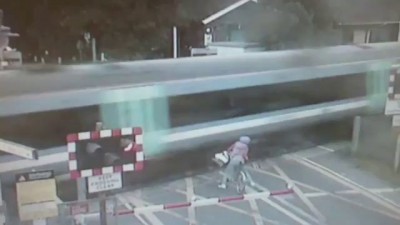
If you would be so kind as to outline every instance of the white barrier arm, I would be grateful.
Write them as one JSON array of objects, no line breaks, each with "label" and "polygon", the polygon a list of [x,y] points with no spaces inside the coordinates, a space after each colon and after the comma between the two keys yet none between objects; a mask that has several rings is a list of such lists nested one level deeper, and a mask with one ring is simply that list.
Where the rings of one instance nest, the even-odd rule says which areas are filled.
[{"label": "white barrier arm", "polygon": [[37,160],[38,158],[38,154],[36,149],[23,145],[9,141],[3,140],[5,139],[0,139],[0,151],[6,152],[10,154],[16,155],[27,159],[33,159]]}]

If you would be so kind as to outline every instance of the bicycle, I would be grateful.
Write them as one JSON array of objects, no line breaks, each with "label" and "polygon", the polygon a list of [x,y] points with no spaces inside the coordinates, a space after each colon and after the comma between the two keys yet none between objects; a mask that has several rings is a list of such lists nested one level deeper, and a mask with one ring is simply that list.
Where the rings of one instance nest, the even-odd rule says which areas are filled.
[{"label": "bicycle", "polygon": [[[236,190],[238,194],[243,194],[245,191],[246,187],[249,182],[249,178],[248,180],[246,173],[244,171],[240,171],[237,176],[235,180],[231,181],[235,183],[236,183]],[[229,155],[225,150],[224,152],[215,154],[213,161],[217,163],[220,168],[222,168],[228,165],[229,163]]]}]

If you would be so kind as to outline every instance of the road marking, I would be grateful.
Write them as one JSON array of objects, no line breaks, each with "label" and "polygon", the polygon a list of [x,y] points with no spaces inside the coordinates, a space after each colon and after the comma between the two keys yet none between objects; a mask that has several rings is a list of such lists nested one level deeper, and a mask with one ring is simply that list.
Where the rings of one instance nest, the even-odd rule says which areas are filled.
[{"label": "road marking", "polygon": [[[123,197],[121,196],[124,194],[117,194],[116,196],[117,198],[127,209],[132,210],[133,210],[133,208],[131,204]],[[143,219],[141,215],[137,215],[135,216],[142,224],[146,225],[150,225],[147,221]]]},{"label": "road marking", "polygon": [[320,223],[317,219],[306,212],[300,208],[291,203],[290,203],[284,199],[283,199],[280,197],[275,197],[275,199],[281,203],[281,204],[285,206],[289,209],[306,218],[318,224]]},{"label": "road marking", "polygon": [[324,215],[318,210],[304,194],[293,182],[285,172],[279,167],[274,163],[273,162],[273,167],[278,174],[285,180],[287,184],[291,184],[294,192],[295,192],[302,201],[311,211],[319,220],[320,223],[326,223],[326,219]]},{"label": "road marking", "polygon": [[316,147],[318,147],[319,148],[330,152],[334,152],[337,151],[331,148],[329,148],[325,146],[320,145]]},{"label": "road marking", "polygon": [[[400,190],[400,188],[377,188],[373,189],[366,189],[369,191],[375,194],[381,194],[399,192]],[[339,191],[333,192],[336,194],[346,195],[361,194],[359,191],[355,190],[342,190],[344,191]],[[320,197],[329,196],[328,194],[319,192],[314,192],[316,193],[305,193],[305,196],[309,198]]]},{"label": "road marking", "polygon": [[[142,214],[147,220],[149,220],[152,225],[164,225],[164,223],[156,217],[153,213],[146,212],[142,212],[138,214]],[[125,193],[124,196],[125,197],[129,200],[129,202],[133,204],[137,207],[144,206],[146,205],[144,201],[137,197],[133,195]],[[140,195],[140,191],[137,191],[138,195]]]},{"label": "road marking", "polygon": [[[388,193],[399,192],[400,190],[400,188],[372,188],[370,189],[366,189],[369,191],[376,194],[381,194]],[[343,191],[339,191],[335,193],[342,194],[360,194],[360,192],[356,190],[345,190]]]},{"label": "road marking", "polygon": [[[181,219],[189,223],[190,223],[190,220],[188,218],[184,217],[177,213],[172,211],[163,211],[164,213],[169,214],[172,216],[177,217],[175,218]],[[134,208],[128,203],[127,202],[128,206],[126,206],[128,210],[134,210]],[[152,203],[145,201],[142,199],[143,203],[147,205],[152,205]],[[126,202],[126,200],[124,199],[118,199],[122,202]],[[118,198],[121,198],[121,196],[117,195]]]},{"label": "road marking", "polygon": [[[228,210],[235,211],[233,212],[239,213],[244,215],[249,216],[248,212],[244,210],[237,208],[233,206],[231,206],[226,203],[221,203],[223,204],[216,205],[220,207],[226,208]],[[180,194],[186,195],[186,191],[178,189],[170,189],[172,188],[165,187],[164,189],[171,191],[173,191]],[[263,222],[275,224],[281,224],[277,221],[271,220],[266,218],[262,216],[261,215],[261,220],[262,218]],[[196,199],[197,198],[200,200],[206,199],[204,196],[196,195]]]},{"label": "road marking", "polygon": [[[186,185],[186,200],[189,202],[193,201],[194,193],[194,189],[193,182],[192,178],[188,177],[186,179],[185,177]],[[196,217],[195,208],[193,207],[188,207],[188,214],[189,220],[190,225],[194,225],[198,222],[196,222]]]},{"label": "road marking", "polygon": [[[263,221],[262,221],[260,212],[259,208],[255,199],[250,199],[252,200],[249,200],[250,207],[252,212],[251,211],[252,218],[253,218],[256,225],[263,225]],[[248,193],[247,189],[246,192],[247,193]],[[270,190],[265,190],[268,191]]]},{"label": "road marking", "polygon": [[252,200],[249,200],[250,207],[252,212],[251,211],[252,217],[253,218],[256,225],[263,225],[263,222],[261,216],[260,211],[256,202],[253,198]]},{"label": "road marking", "polygon": [[331,178],[336,181],[346,186],[359,191],[362,195],[391,210],[397,214],[400,214],[400,209],[398,205],[393,203],[389,201],[385,198],[381,196],[375,194],[371,192],[367,189],[351,180],[325,167],[305,158],[294,156],[290,156],[293,160],[314,170],[326,176]]},{"label": "road marking", "polygon": [[[292,180],[294,183],[301,186],[312,190],[318,192],[316,193],[310,193],[305,195],[312,195],[310,194],[317,195],[321,195],[321,194],[330,196],[359,207],[370,211],[379,213],[400,221],[400,217],[399,217],[392,213],[385,211],[369,207],[366,206],[357,202],[354,202],[334,193],[330,193],[318,188],[301,182],[296,180]],[[285,180],[283,178],[276,174],[252,168],[250,168],[251,170],[267,175],[283,180]]]},{"label": "road marking", "polygon": [[[261,198],[261,200],[272,206],[274,208],[292,219],[300,224],[305,225],[311,225],[310,223],[304,220],[288,210],[276,203],[268,198]],[[245,188],[251,190],[251,192],[256,192],[255,190],[249,187]]]},{"label": "road marking", "polygon": [[[275,199],[280,202],[291,210],[294,211],[300,215],[313,221],[317,223],[319,223],[319,222],[316,218],[311,215],[307,213],[303,210],[290,203],[281,197],[277,196],[274,196],[274,200]],[[257,189],[261,190],[262,191],[267,191],[268,189],[261,185],[257,184],[256,185]]]}]

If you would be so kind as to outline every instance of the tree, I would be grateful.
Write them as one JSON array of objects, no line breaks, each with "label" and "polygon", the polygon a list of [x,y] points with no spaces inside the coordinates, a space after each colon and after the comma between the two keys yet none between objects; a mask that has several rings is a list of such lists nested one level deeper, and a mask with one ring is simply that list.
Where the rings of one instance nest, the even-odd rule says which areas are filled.
[{"label": "tree", "polygon": [[262,0],[261,3],[269,12],[265,11],[264,15],[270,15],[271,11],[275,12],[273,17],[276,19],[267,18],[267,16],[262,16],[257,20],[259,24],[266,24],[268,20],[273,22],[277,28],[274,33],[273,38],[269,37],[264,39],[263,42],[269,46],[274,45],[283,46],[283,48],[312,47],[310,46],[321,45],[321,41],[317,37],[318,32],[329,28],[332,24],[332,20],[326,6],[323,1],[313,0]]}]

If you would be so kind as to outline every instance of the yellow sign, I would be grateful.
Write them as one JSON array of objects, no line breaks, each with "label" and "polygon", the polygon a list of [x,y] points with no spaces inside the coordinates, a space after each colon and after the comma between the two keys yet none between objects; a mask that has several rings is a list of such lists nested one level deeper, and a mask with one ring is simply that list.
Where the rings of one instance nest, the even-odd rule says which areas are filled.
[{"label": "yellow sign", "polygon": [[17,200],[20,220],[23,221],[45,219],[45,218],[54,217],[58,216],[57,198],[56,189],[56,182],[53,176],[47,180],[42,178],[37,180],[26,179],[28,175],[33,175],[36,173],[31,173],[33,174],[28,174],[17,176],[17,182],[16,186],[17,190]]}]

